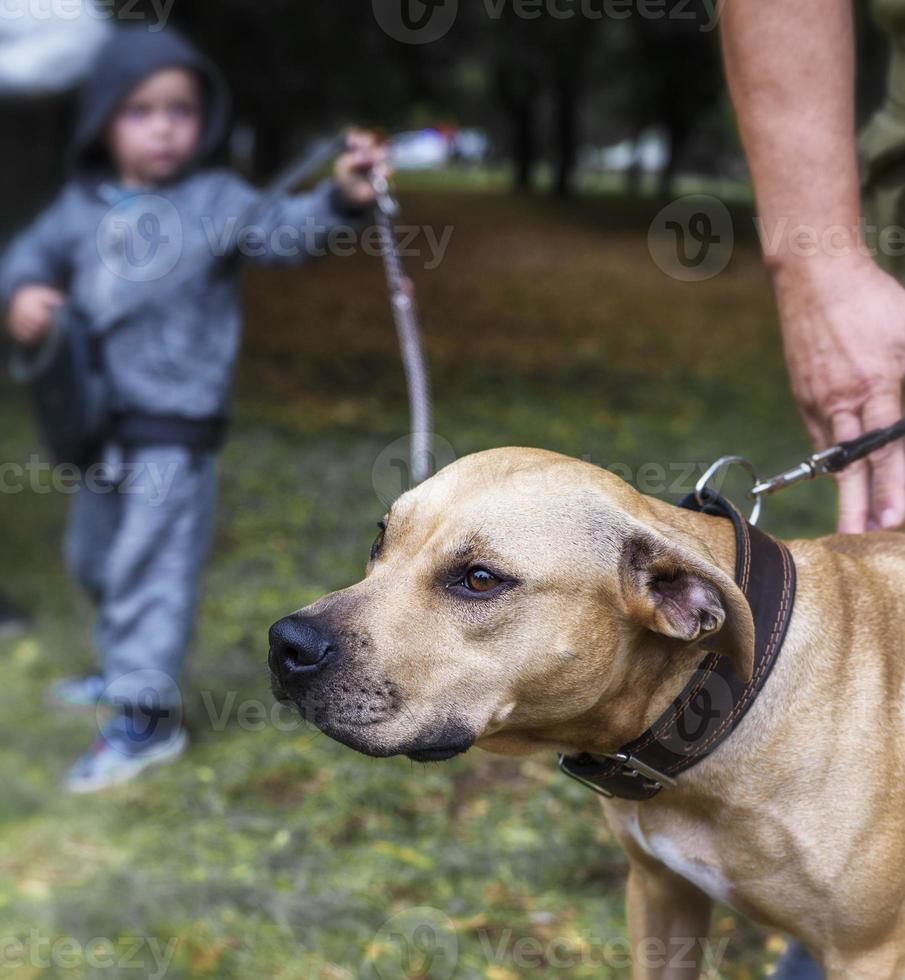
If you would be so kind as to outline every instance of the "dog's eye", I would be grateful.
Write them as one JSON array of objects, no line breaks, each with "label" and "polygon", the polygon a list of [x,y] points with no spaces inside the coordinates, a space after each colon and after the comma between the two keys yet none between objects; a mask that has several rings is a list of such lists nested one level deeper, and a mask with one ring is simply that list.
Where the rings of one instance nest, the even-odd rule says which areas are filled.
[{"label": "dog's eye", "polygon": [[469,570],[465,577],[465,584],[470,591],[478,593],[485,593],[490,591],[500,584],[501,580],[486,569],[480,567],[476,567]]}]

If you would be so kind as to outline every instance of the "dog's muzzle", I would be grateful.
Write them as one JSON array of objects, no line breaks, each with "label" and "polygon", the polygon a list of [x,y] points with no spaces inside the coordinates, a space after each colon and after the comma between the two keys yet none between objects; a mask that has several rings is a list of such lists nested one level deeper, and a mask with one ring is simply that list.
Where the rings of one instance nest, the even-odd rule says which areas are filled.
[{"label": "dog's muzzle", "polygon": [[269,662],[273,694],[279,701],[294,705],[305,719],[336,740],[356,750],[375,757],[403,754],[418,762],[444,761],[468,750],[476,737],[463,722],[454,718],[442,718],[414,736],[409,732],[402,737],[374,736],[373,730],[402,716],[401,693],[390,678],[371,675],[361,661],[370,641],[362,635],[336,629],[322,618],[297,613],[279,620],[269,629]]}]

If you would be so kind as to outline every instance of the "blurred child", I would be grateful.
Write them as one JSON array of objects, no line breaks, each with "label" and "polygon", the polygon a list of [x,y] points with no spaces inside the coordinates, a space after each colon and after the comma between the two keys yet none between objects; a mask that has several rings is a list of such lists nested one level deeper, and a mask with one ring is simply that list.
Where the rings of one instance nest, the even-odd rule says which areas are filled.
[{"label": "blurred child", "polygon": [[228,170],[203,166],[225,135],[228,100],[218,72],[177,33],[120,28],[102,51],[83,93],[74,141],[75,172],[54,203],[11,246],[0,268],[0,298],[10,334],[22,344],[34,344],[48,331],[55,308],[65,303],[89,325],[110,397],[112,426],[101,450],[107,482],[90,485],[83,479],[71,508],[63,550],[69,570],[97,603],[95,638],[102,661],[102,675],[62,680],[49,692],[58,704],[94,707],[102,697],[117,709],[93,747],[70,768],[64,783],[71,791],[88,792],[130,779],[146,767],[176,759],[188,744],[181,722],[178,681],[193,627],[199,581],[210,543],[215,505],[217,449],[221,440],[240,335],[239,261],[300,262],[322,249],[331,229],[354,222],[374,200],[368,173],[383,170],[383,154],[370,134],[350,133],[348,150],[336,162],[334,177],[307,194],[270,199]]}]

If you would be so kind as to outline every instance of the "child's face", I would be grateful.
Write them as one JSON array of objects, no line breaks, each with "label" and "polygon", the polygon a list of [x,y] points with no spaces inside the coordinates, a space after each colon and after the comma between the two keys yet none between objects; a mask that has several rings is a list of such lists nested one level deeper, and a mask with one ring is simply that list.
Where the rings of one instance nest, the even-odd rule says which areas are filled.
[{"label": "child's face", "polygon": [[193,72],[178,67],[157,71],[134,89],[115,113],[108,132],[108,144],[114,165],[124,185],[139,186],[161,182],[171,178],[192,160],[198,148],[202,130],[202,101],[199,80]]}]

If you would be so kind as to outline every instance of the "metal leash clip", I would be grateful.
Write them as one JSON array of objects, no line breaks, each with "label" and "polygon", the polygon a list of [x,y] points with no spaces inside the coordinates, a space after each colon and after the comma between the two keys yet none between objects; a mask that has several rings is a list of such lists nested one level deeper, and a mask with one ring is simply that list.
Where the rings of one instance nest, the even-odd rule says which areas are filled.
[{"label": "metal leash clip", "polygon": [[731,466],[736,465],[744,469],[751,476],[753,489],[748,494],[749,498],[753,499],[753,505],[748,521],[751,525],[756,525],[762,509],[762,502],[760,496],[756,494],[756,489],[759,484],[759,476],[753,463],[745,457],[729,455],[720,458],[716,461],[706,470],[697,483],[694,491],[697,502],[702,507],[706,505],[706,492],[708,488],[708,484],[718,472]]},{"label": "metal leash clip", "polygon": [[750,492],[759,500],[761,496],[771,494],[777,491],[804,481],[811,480],[821,475],[826,475],[837,471],[834,465],[843,452],[843,448],[839,446],[834,446],[810,456],[796,466],[777,475],[756,484]]},{"label": "metal leash clip", "polygon": [[768,494],[803,481],[813,479],[818,476],[839,473],[851,464],[866,457],[889,444],[905,436],[905,418],[889,426],[871,430],[856,438],[842,442],[810,456],[797,466],[755,486],[751,493],[757,495]]},{"label": "metal leash clip", "polygon": [[718,471],[731,465],[741,465],[752,476],[754,485],[748,495],[754,502],[749,523],[756,524],[761,512],[762,497],[776,492],[787,487],[822,476],[839,473],[853,463],[905,436],[905,418],[887,427],[871,430],[856,438],[843,442],[811,455],[794,467],[766,480],[760,481],[755,468],[747,459],[737,456],[724,456],[710,466],[695,486],[695,495],[699,504],[706,503],[704,496],[708,483]]}]

